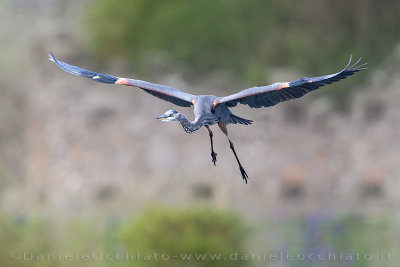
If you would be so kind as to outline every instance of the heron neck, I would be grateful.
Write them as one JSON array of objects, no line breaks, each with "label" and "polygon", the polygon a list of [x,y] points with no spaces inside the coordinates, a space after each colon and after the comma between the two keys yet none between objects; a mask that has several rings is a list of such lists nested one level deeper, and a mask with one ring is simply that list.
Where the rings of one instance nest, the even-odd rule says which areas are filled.
[{"label": "heron neck", "polygon": [[195,120],[196,121],[191,122],[185,115],[181,114],[180,113],[177,119],[181,124],[184,129],[187,133],[193,133],[195,132],[202,127],[202,124]]}]

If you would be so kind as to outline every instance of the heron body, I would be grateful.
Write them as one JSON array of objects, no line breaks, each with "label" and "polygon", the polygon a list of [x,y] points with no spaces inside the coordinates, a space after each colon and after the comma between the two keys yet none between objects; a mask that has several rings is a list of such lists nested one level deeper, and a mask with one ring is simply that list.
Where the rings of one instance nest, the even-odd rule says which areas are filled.
[{"label": "heron body", "polygon": [[173,121],[179,121],[186,133],[194,133],[202,127],[206,127],[210,136],[212,162],[216,165],[216,154],[213,148],[213,134],[209,126],[217,124],[223,133],[227,136],[230,147],[237,161],[243,179],[247,182],[248,176],[241,163],[238,157],[233,144],[228,135],[227,124],[238,124],[249,125],[254,121],[241,118],[233,114],[229,108],[234,107],[239,103],[254,108],[269,107],[288,100],[298,98],[325,85],[341,80],[365,68],[366,63],[361,65],[356,66],[361,58],[354,64],[350,66],[351,59],[345,68],[341,71],[333,74],[310,78],[304,77],[292,82],[275,83],[267,86],[254,87],[243,90],[235,94],[224,97],[219,97],[212,95],[194,95],[186,93],[174,88],[167,86],[134,79],[122,78],[107,74],[103,74],[91,71],[57,60],[51,52],[49,59],[57,64],[61,69],[72,74],[92,79],[97,82],[137,87],[154,96],[182,107],[189,107],[193,105],[194,110],[195,120],[191,121],[184,115],[175,110],[169,110],[155,119],[168,122]]},{"label": "heron body", "polygon": [[193,133],[199,129],[203,126],[210,126],[218,123],[221,124],[227,125],[232,122],[240,123],[242,122],[237,121],[233,122],[236,118],[241,119],[244,125],[245,120],[249,125],[253,121],[243,119],[232,114],[232,113],[226,105],[222,104],[215,107],[213,106],[215,102],[218,98],[216,96],[208,95],[201,95],[196,97],[193,101],[195,120],[192,122],[188,120],[186,116],[182,114],[177,118],[181,123],[185,131],[189,133]]}]

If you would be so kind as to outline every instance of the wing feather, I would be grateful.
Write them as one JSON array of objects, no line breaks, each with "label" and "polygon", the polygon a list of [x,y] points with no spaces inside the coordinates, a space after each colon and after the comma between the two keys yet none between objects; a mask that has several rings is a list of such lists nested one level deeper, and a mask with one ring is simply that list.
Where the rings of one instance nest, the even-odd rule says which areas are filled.
[{"label": "wing feather", "polygon": [[57,60],[51,52],[48,59],[56,63],[58,67],[67,72],[76,75],[92,79],[97,82],[112,84],[116,84],[137,87],[152,95],[161,99],[172,103],[179,106],[186,107],[190,107],[196,97],[196,96],[186,93],[172,87],[167,86],[158,84],[151,83],[144,81],[132,79],[122,78],[112,75],[99,73],[88,70]]},{"label": "wing feather", "polygon": [[249,88],[232,95],[220,98],[217,100],[219,104],[224,104],[229,107],[233,107],[237,105],[237,103],[248,105],[253,108],[267,107],[275,105],[281,102],[301,97],[310,92],[316,90],[325,85],[337,82],[350,76],[359,71],[366,69],[366,63],[361,65],[356,66],[360,62],[361,58],[357,60],[354,64],[350,66],[352,58],[351,57],[346,67],[341,71],[333,74],[310,78],[304,77],[289,83],[276,83],[266,86]]}]

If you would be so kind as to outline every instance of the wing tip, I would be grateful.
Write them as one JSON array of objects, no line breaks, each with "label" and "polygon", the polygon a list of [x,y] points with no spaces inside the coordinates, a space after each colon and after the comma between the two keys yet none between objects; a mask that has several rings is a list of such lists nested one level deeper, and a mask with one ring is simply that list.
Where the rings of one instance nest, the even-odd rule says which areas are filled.
[{"label": "wing tip", "polygon": [[356,62],[351,65],[350,66],[352,59],[352,55],[350,55],[350,59],[347,65],[346,66],[342,71],[348,71],[357,72],[368,68],[365,66],[368,64],[367,62],[359,65],[357,67],[357,64],[361,61],[363,57],[360,57]]},{"label": "wing tip", "polygon": [[48,56],[50,57],[48,59],[53,62],[56,62],[56,59],[53,53],[51,51]]}]

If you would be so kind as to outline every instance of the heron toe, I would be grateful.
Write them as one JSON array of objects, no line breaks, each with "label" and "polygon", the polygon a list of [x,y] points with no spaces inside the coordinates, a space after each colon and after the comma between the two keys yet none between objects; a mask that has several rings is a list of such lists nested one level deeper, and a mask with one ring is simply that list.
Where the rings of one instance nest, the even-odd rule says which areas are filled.
[{"label": "heron toe", "polygon": [[238,166],[240,167],[241,174],[243,179],[244,179],[246,183],[247,185],[247,182],[248,176],[246,172],[242,166]]},{"label": "heron toe", "polygon": [[215,167],[216,165],[217,158],[216,160],[217,153],[213,152],[211,153],[212,159],[212,161],[214,165]]}]

